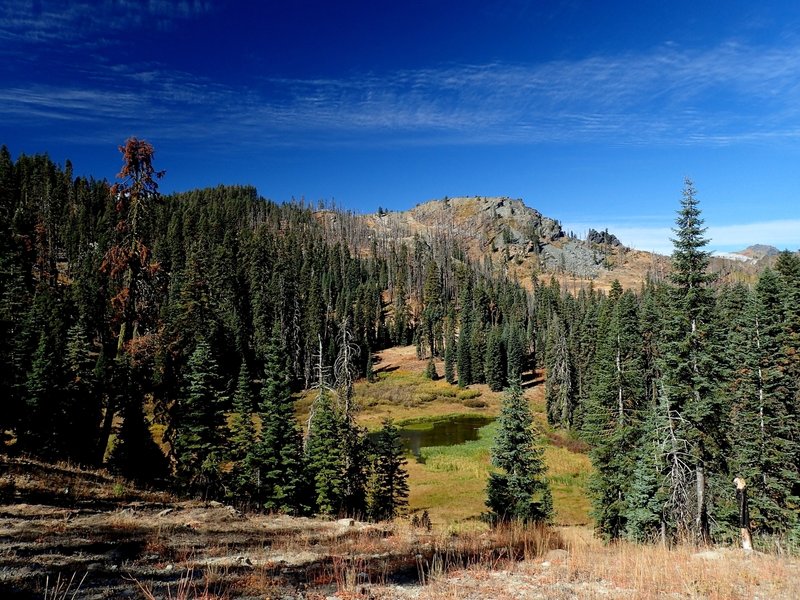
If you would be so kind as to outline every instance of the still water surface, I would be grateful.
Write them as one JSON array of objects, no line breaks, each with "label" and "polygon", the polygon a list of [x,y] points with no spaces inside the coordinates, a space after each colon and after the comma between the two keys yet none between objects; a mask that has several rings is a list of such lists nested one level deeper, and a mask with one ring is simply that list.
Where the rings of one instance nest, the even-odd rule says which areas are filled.
[{"label": "still water surface", "polygon": [[478,439],[478,429],[492,422],[495,418],[479,415],[465,414],[439,419],[435,421],[405,426],[398,430],[406,449],[418,459],[422,448],[437,446],[451,446]]}]

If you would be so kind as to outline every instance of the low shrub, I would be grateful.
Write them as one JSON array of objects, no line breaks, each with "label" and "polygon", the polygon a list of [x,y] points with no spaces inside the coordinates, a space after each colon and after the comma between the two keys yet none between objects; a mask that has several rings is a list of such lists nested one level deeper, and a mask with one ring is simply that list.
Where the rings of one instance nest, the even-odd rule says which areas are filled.
[{"label": "low shrub", "polygon": [[458,400],[468,400],[480,397],[482,392],[476,390],[466,389],[467,390],[462,390],[457,393]]},{"label": "low shrub", "polygon": [[482,409],[488,406],[487,402],[479,399],[474,398],[470,398],[463,401],[462,403],[465,407],[477,409]]}]

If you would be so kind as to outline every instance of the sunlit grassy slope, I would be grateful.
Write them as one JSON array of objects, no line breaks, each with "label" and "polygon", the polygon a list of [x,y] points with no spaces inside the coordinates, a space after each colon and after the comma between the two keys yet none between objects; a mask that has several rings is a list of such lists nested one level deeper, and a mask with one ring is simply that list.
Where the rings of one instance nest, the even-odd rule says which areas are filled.
[{"label": "sunlit grassy slope", "polygon": [[[440,380],[433,382],[424,378],[425,361],[417,361],[413,347],[391,349],[381,353],[377,365],[378,379],[375,383],[359,382],[355,388],[355,397],[360,409],[357,420],[368,429],[379,429],[382,418],[390,417],[401,427],[404,421],[433,419],[442,415],[467,413],[496,416],[500,409],[502,393],[491,392],[486,385],[476,385],[464,390]],[[489,454],[497,424],[491,423],[481,429],[479,439],[455,446],[428,448],[422,452],[422,463],[409,455],[407,467],[410,487],[409,510],[414,511],[428,510],[434,522],[441,525],[452,524],[478,518],[485,510],[485,488],[489,470]],[[553,492],[557,523],[567,525],[589,523],[589,504],[586,492],[586,485],[591,466],[588,458],[582,448],[560,432],[553,431],[547,426],[544,414],[543,381],[538,377],[526,383],[525,394],[529,399],[542,435],[549,478]],[[304,414],[313,395],[309,394],[301,400],[299,408]],[[438,374],[443,374],[443,364],[437,363]]]}]

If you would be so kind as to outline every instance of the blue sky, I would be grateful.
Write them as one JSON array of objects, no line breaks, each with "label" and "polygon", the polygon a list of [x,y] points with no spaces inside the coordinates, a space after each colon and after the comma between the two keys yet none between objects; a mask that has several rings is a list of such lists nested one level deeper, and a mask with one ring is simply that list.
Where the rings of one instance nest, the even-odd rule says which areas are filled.
[{"label": "blue sky", "polygon": [[150,140],[156,146],[156,167],[168,171],[161,188],[166,192],[220,184],[254,184],[263,196],[279,201],[324,199],[363,213],[383,207],[401,211],[429,199],[461,195],[501,195],[520,198],[578,234],[607,227],[630,246],[670,253],[669,237],[685,175],[694,179],[714,249],[731,250],[762,242],[797,250],[800,237],[800,2],[595,1],[431,0],[324,2],[300,0],[245,2],[126,0],[83,2],[4,0],[0,18],[0,139],[14,154],[46,152],[59,163],[71,159],[77,173],[112,178],[121,163],[116,147],[132,134]]}]

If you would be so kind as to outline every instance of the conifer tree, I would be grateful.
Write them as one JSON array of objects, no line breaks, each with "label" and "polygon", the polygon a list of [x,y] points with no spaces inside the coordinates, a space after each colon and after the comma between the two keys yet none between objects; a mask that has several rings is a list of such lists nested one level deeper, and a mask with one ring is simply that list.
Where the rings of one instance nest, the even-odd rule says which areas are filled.
[{"label": "conifer tree", "polygon": [[473,359],[471,355],[472,346],[471,342],[473,321],[472,292],[473,281],[471,273],[464,270],[460,273],[460,291],[459,295],[460,313],[460,318],[457,347],[457,366],[458,386],[463,388],[473,383],[473,376],[472,369]]},{"label": "conifer tree", "polygon": [[372,352],[367,348],[367,353],[366,378],[369,383],[374,383],[377,379],[374,369],[373,356]]},{"label": "conifer tree", "polygon": [[62,442],[56,430],[56,426],[63,417],[60,413],[57,400],[60,383],[57,378],[59,370],[57,352],[52,338],[43,330],[39,338],[39,342],[32,358],[31,369],[26,380],[26,410],[20,437],[21,446],[41,456],[52,459],[56,458],[60,453]]},{"label": "conifer tree", "polygon": [[547,373],[545,385],[545,396],[548,422],[552,424],[567,428],[571,428],[575,403],[574,370],[569,350],[566,330],[560,316],[554,314],[548,321],[547,348],[545,358]]},{"label": "conifer tree", "polygon": [[329,393],[322,391],[318,400],[306,447],[306,459],[313,482],[315,491],[314,498],[316,510],[322,514],[333,515],[339,514],[344,510],[346,491],[345,473],[346,469],[346,459],[342,442],[343,423],[336,411]]},{"label": "conifer tree", "polygon": [[446,381],[451,385],[456,382],[456,374],[455,372],[457,351],[455,333],[455,314],[452,308],[448,315],[446,324],[444,364],[444,376]]},{"label": "conifer tree", "polygon": [[714,296],[709,284],[716,278],[707,272],[710,253],[702,249],[708,244],[695,190],[691,181],[686,179],[680,209],[676,222],[671,280],[674,286],[671,294],[670,321],[665,332],[666,348],[664,355],[664,381],[673,422],[689,445],[690,464],[695,475],[695,486],[672,496],[690,498],[694,506],[684,506],[679,510],[691,520],[682,525],[688,527],[699,541],[706,542],[710,540],[708,485],[710,469],[718,469],[719,443],[725,438],[722,434],[724,412],[719,391],[720,372],[717,357],[721,354],[714,322]]},{"label": "conifer tree", "polygon": [[247,502],[254,496],[256,479],[254,469],[252,448],[256,443],[255,427],[253,421],[253,409],[254,401],[249,372],[245,360],[242,360],[233,399],[233,414],[230,419],[229,434],[229,446],[228,460],[232,463],[229,476],[230,484],[230,493],[236,498]]},{"label": "conifer tree", "polygon": [[338,351],[334,369],[337,404],[336,409],[341,425],[341,442],[344,454],[344,483],[343,510],[351,514],[363,514],[366,508],[367,448],[366,431],[356,424],[354,416],[358,408],[353,400],[353,384],[355,380],[357,367],[355,363],[359,349],[352,341],[348,323],[346,319],[341,323],[338,339]]},{"label": "conifer tree", "polygon": [[437,372],[435,362],[432,356],[428,361],[425,372],[424,371],[425,378],[434,381],[438,380],[439,376]]},{"label": "conifer tree", "polygon": [[183,394],[177,403],[176,426],[173,449],[176,466],[176,474],[188,491],[205,496],[214,496],[218,492],[220,464],[223,458],[223,441],[222,436],[224,395],[217,362],[208,343],[202,338],[197,344],[188,362],[188,373]]},{"label": "conifer tree", "polygon": [[585,411],[584,430],[586,439],[593,445],[591,456],[595,469],[590,482],[596,527],[603,536],[612,539],[621,537],[625,533],[627,508],[635,465],[635,448],[639,434],[640,415],[645,403],[645,394],[641,358],[641,337],[638,330],[638,302],[631,291],[618,296],[612,291],[607,307],[609,318],[602,328],[595,359],[596,374]]},{"label": "conifer tree", "polygon": [[444,315],[440,274],[436,262],[431,259],[427,264],[423,292],[423,298],[424,308],[422,314],[422,327],[424,331],[424,337],[432,356],[440,354],[440,350],[437,345],[436,340],[440,338],[441,325]]},{"label": "conifer tree", "polygon": [[507,356],[506,365],[507,369],[506,378],[507,381],[522,380],[522,375],[527,366],[526,363],[527,353],[525,335],[524,329],[514,323],[508,329],[506,340]]},{"label": "conifer tree", "polygon": [[[113,295],[110,301],[115,337],[111,354],[116,360],[111,364],[130,365],[140,360],[135,355],[146,346],[139,338],[149,334],[158,313],[156,307],[159,297],[154,284],[161,267],[152,257],[152,249],[147,245],[154,208],[160,197],[156,180],[164,176],[164,172],[155,170],[153,163],[154,149],[150,143],[131,137],[119,149],[123,156],[123,164],[116,183],[109,189],[109,198],[116,216],[116,222],[111,243],[106,251],[100,270],[106,276]],[[109,402],[106,406],[98,449],[104,453],[113,422],[119,407]],[[120,433],[141,431],[140,424],[136,423],[129,428],[123,428]],[[138,414],[143,413],[143,407],[126,406],[127,411]],[[143,405],[144,397],[123,399],[127,403],[136,401]],[[109,394],[106,399],[120,398],[118,394]],[[134,354],[131,361],[122,355]]]},{"label": "conifer tree", "polygon": [[273,328],[270,343],[267,350],[264,381],[262,386],[258,413],[261,421],[261,429],[257,443],[252,449],[249,461],[257,473],[256,498],[260,506],[269,511],[300,513],[308,511],[307,492],[307,474],[302,451],[302,441],[295,415],[289,380],[288,356],[280,327],[276,322]]},{"label": "conifer tree", "polygon": [[25,321],[21,316],[30,303],[26,282],[27,271],[24,264],[19,239],[14,230],[14,215],[16,211],[18,192],[15,184],[14,165],[8,148],[4,144],[0,149],[0,397],[4,398],[3,409],[0,413],[0,443],[6,442],[6,432],[16,428],[20,417],[24,414],[23,408],[24,370],[20,362],[30,355],[30,349],[23,351],[23,328]]},{"label": "conifer tree", "polygon": [[[776,270],[780,276],[784,306],[784,316],[780,342],[782,359],[778,367],[784,376],[783,381],[787,387],[785,391],[786,397],[794,396],[790,424],[793,440],[800,440],[800,256],[796,253],[785,251],[780,253],[775,265]],[[800,448],[795,457],[795,463],[800,470]],[[798,539],[800,539],[800,529],[798,529]]]},{"label": "conifer tree", "polygon": [[491,518],[496,521],[518,520],[528,522],[547,522],[551,517],[553,508],[551,492],[547,480],[542,448],[538,445],[529,404],[523,393],[518,381],[513,381],[505,393],[498,422],[499,426],[491,452],[492,465],[500,470],[489,474],[486,505],[491,510]]},{"label": "conifer tree", "polygon": [[390,420],[384,420],[382,428],[378,433],[373,443],[373,455],[367,507],[370,519],[374,521],[391,520],[407,505],[409,490],[407,480],[408,476],[404,467],[406,463],[405,454],[398,430]]},{"label": "conifer tree", "polygon": [[472,378],[471,383],[486,383],[485,361],[486,357],[486,338],[484,326],[482,322],[476,320],[471,326],[470,353],[470,371]]},{"label": "conifer tree", "polygon": [[499,328],[492,328],[487,336],[485,356],[485,369],[486,381],[491,391],[499,391],[504,388],[506,381],[506,363],[504,359],[501,335]]},{"label": "conifer tree", "polygon": [[358,426],[353,418],[345,416],[342,420],[342,447],[345,458],[344,465],[344,486],[343,509],[347,514],[357,516],[365,514],[367,506],[367,484],[369,461],[369,453],[367,433],[363,427]]},{"label": "conifer tree", "polygon": [[67,332],[65,352],[65,363],[67,379],[64,392],[65,405],[64,426],[66,430],[67,444],[66,453],[75,460],[83,464],[91,464],[94,459],[94,452],[98,435],[98,427],[100,420],[100,408],[99,395],[91,357],[87,334],[82,323],[75,323]]},{"label": "conifer tree", "polygon": [[797,510],[800,505],[800,475],[794,458],[798,453],[798,440],[794,439],[793,427],[796,421],[797,411],[794,401],[793,383],[782,368],[787,362],[782,344],[784,329],[783,291],[778,275],[767,268],[760,277],[750,301],[731,326],[741,323],[735,330],[736,336],[731,336],[732,348],[736,352],[737,376],[730,381],[733,399],[731,433],[732,471],[738,476],[743,476],[747,482],[754,528],[767,533],[780,533],[790,530],[797,522]]},{"label": "conifer tree", "polygon": [[667,459],[670,451],[670,439],[665,439],[665,432],[670,432],[667,400],[664,394],[649,400],[633,457],[635,461],[624,514],[625,524],[625,537],[638,542],[654,542],[660,538],[662,543],[666,542],[668,522],[667,516],[669,500],[668,469]]},{"label": "conifer tree", "polygon": [[[109,457],[109,465],[117,472],[129,478],[142,482],[147,482],[157,480],[166,475],[168,470],[166,458],[154,441],[150,428],[150,419],[145,415],[142,401],[144,375],[128,354],[124,354],[114,359],[111,379],[108,383],[112,396],[111,400],[114,406],[119,407],[121,422],[117,431],[117,438]],[[208,491],[208,487],[201,491]]]},{"label": "conifer tree", "polygon": [[353,402],[354,360],[357,348],[351,344],[347,320],[340,325],[338,340],[338,352],[334,366],[335,378],[335,398],[330,395],[326,380],[326,369],[320,360],[317,369],[319,395],[315,400],[309,420],[309,432],[306,444],[306,458],[314,485],[317,510],[325,514],[363,514],[366,508],[367,451],[365,431],[356,425],[353,415],[357,408]]}]

